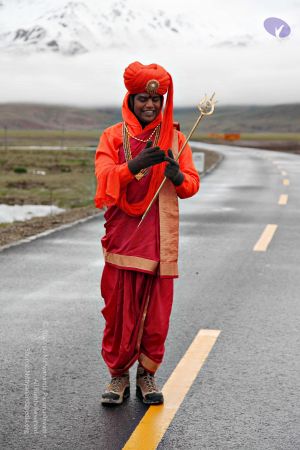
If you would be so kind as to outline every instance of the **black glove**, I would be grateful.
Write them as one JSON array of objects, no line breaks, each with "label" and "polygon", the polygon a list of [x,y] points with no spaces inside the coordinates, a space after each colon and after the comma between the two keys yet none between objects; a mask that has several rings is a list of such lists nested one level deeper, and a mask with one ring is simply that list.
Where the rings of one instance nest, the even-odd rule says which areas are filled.
[{"label": "black glove", "polygon": [[180,171],[179,162],[175,161],[173,153],[171,149],[169,149],[168,152],[168,158],[166,155],[165,160],[169,162],[169,163],[166,167],[165,172],[165,176],[171,180],[175,186],[177,186],[181,185],[184,180],[184,176],[182,172]]},{"label": "black glove", "polygon": [[160,163],[165,160],[165,153],[157,146],[152,148],[152,141],[148,141],[145,148],[134,158],[128,162],[128,167],[131,172],[135,175],[143,169]]}]

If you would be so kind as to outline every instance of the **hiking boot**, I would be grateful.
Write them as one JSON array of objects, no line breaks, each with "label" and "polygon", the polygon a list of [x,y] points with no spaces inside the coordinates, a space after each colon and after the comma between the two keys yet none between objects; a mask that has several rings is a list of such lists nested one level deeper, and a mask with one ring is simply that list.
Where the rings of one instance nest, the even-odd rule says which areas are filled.
[{"label": "hiking boot", "polygon": [[123,400],[129,397],[130,393],[129,373],[127,372],[122,375],[123,376],[118,376],[112,377],[110,382],[106,388],[104,393],[102,394],[101,403],[104,405],[108,405],[119,404],[123,403]]},{"label": "hiking boot", "polygon": [[162,404],[164,401],[163,394],[159,390],[156,384],[155,380],[154,375],[146,371],[142,366],[138,366],[137,370],[136,381],[136,393],[139,398],[146,404]]}]

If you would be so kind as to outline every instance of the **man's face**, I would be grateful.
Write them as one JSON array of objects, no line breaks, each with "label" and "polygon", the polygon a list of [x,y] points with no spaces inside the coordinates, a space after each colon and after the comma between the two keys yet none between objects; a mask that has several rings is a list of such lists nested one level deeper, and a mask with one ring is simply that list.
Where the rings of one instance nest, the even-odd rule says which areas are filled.
[{"label": "man's face", "polygon": [[161,109],[162,105],[161,95],[155,94],[151,95],[147,93],[140,93],[135,95],[133,107],[134,113],[140,122],[147,124],[152,122],[158,115]]}]

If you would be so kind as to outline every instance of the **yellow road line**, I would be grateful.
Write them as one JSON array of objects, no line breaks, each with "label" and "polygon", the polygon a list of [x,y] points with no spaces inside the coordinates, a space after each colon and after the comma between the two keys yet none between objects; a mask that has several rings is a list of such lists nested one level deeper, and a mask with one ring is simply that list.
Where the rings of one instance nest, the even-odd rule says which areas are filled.
[{"label": "yellow road line", "polygon": [[282,180],[283,184],[283,185],[288,186],[290,183],[289,179],[284,179]]},{"label": "yellow road line", "polygon": [[266,251],[269,244],[270,243],[277,228],[277,225],[273,224],[270,224],[265,227],[265,229],[253,249],[253,251]]},{"label": "yellow road line", "polygon": [[165,401],[164,405],[150,406],[138,425],[123,448],[123,450],[155,450],[157,447],[190,388],[218,337],[220,330],[215,330],[202,329],[198,333],[194,340],[172,373],[162,390]]},{"label": "yellow road line", "polygon": [[281,173],[283,176],[287,176],[287,172],[285,171],[281,171]]},{"label": "yellow road line", "polygon": [[280,205],[286,205],[288,201],[288,195],[283,194],[281,195],[280,195],[278,203]]}]

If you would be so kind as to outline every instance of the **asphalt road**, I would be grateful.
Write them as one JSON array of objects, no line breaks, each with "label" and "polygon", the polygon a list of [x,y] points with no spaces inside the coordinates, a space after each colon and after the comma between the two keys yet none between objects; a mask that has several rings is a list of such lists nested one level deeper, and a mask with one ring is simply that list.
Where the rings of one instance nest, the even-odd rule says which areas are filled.
[{"label": "asphalt road", "polygon": [[[157,374],[159,385],[164,384],[200,329],[216,329],[222,331],[160,443],[158,449],[199,449],[300,450],[300,332],[300,160],[299,156],[256,150],[220,147],[226,158],[215,171],[203,179],[198,195],[181,203],[180,277],[176,282],[174,303],[164,362]],[[1,449],[121,449],[147,410],[135,397],[134,382],[135,369],[132,373],[132,394],[130,400],[118,408],[103,408],[100,404],[100,394],[109,377],[106,367],[100,357],[100,348],[103,325],[99,284],[103,260],[100,245],[103,228],[102,216],[98,216],[84,223],[0,252],[1,290],[0,334],[1,338]],[[266,251],[257,253],[253,249],[268,223],[279,225]],[[287,205],[277,205],[280,194],[288,194]],[[283,179],[289,179],[290,185],[283,185]],[[147,449],[147,441],[140,448]]]}]

